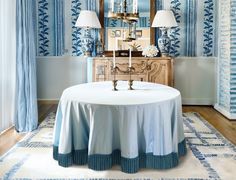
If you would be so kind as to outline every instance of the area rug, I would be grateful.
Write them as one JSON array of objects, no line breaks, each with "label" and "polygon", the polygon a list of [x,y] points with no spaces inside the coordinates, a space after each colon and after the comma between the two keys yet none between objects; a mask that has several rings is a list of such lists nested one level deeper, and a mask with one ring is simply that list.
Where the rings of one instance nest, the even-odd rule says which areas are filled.
[{"label": "area rug", "polygon": [[130,179],[139,180],[195,180],[217,179],[230,180],[236,179],[236,146],[231,143],[226,139],[197,113],[187,113],[183,114],[184,118],[184,128],[187,144],[188,151],[186,156],[181,159],[179,165],[175,168],[167,170],[157,170],[141,169],[137,174],[126,174],[121,172],[119,166],[114,166],[111,170],[103,171],[94,171],[87,168],[87,166],[73,166],[68,168],[64,168],[58,165],[52,158],[52,145],[53,129],[55,117],[55,113],[51,113],[40,126],[38,130],[27,135],[23,140],[18,143],[7,153],[0,158],[0,179],[8,179],[68,179],[89,180],[93,180],[97,179],[102,180],[114,180],[119,179],[126,180]]}]

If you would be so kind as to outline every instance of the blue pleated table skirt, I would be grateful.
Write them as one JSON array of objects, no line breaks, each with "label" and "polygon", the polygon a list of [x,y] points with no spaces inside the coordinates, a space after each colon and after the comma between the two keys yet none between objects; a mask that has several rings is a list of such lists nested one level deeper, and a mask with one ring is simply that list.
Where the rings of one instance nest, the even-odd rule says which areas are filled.
[{"label": "blue pleated table skirt", "polygon": [[111,82],[101,82],[99,83],[89,83],[76,86],[66,89],[61,97],[57,112],[54,130],[53,149],[53,158],[58,161],[59,165],[64,167],[68,167],[74,164],[81,165],[88,164],[88,167],[95,170],[104,170],[109,169],[116,164],[120,164],[122,172],[131,173],[136,173],[140,168],[163,169],[171,168],[178,165],[179,161],[179,157],[186,154],[186,144],[183,130],[182,111],[181,96],[178,90],[163,85],[143,82],[134,82],[135,91],[130,91],[126,90],[128,86],[126,81],[118,84],[119,92],[112,91]]}]

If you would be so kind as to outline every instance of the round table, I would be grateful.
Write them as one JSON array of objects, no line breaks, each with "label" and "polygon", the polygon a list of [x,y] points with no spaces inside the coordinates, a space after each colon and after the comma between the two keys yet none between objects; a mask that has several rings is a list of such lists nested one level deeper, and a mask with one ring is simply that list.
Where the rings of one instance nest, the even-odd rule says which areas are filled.
[{"label": "round table", "polygon": [[83,84],[71,87],[64,91],[60,100],[56,116],[56,120],[54,129],[53,150],[53,157],[61,166],[66,167],[75,164],[81,165],[88,164],[88,167],[95,170],[103,170],[111,168],[115,164],[120,164],[122,172],[135,173],[141,168],[146,168],[165,169],[175,167],[179,161],[179,156],[185,155],[186,151],[186,144],[183,130],[182,111],[181,96],[179,91],[173,88],[163,85],[144,82],[134,82],[133,88],[136,90],[128,90],[128,83],[125,81],[119,81],[117,87],[120,91],[112,91],[112,83],[108,81],[106,82],[100,82]]}]

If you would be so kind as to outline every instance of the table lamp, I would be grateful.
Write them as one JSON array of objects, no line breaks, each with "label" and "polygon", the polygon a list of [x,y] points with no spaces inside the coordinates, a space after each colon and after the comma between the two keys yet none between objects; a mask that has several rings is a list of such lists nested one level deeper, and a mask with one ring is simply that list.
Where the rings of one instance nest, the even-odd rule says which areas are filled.
[{"label": "table lamp", "polygon": [[85,56],[91,56],[93,49],[93,41],[94,41],[92,37],[91,36],[91,28],[101,28],[101,25],[98,19],[97,15],[95,11],[83,10],[81,10],[81,11],[75,25],[77,27],[84,28],[84,33],[82,39],[81,37],[82,51],[83,51]]},{"label": "table lamp", "polygon": [[178,26],[173,13],[171,10],[161,10],[157,11],[152,24],[152,27],[159,27],[162,32],[161,38],[160,36],[158,39],[158,46],[160,50],[162,56],[169,56],[170,46],[170,39],[167,32],[169,28],[173,27],[177,27]]}]

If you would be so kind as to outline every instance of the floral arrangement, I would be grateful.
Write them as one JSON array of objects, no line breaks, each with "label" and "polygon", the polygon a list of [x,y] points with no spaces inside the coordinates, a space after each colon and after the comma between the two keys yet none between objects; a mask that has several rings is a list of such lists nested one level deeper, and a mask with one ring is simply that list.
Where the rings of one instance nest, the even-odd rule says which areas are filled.
[{"label": "floral arrangement", "polygon": [[157,55],[159,51],[156,46],[152,45],[150,45],[146,47],[143,49],[142,55],[146,57],[153,57],[157,56]]},{"label": "floral arrangement", "polygon": [[135,42],[134,43],[129,45],[132,49],[133,51],[137,51],[142,50],[141,47],[141,45],[140,45]]}]

